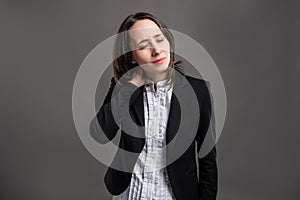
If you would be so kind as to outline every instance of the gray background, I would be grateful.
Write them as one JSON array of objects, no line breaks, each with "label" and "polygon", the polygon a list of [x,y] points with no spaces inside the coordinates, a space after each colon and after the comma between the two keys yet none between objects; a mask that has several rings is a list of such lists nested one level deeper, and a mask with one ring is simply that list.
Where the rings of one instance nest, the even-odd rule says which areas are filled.
[{"label": "gray background", "polygon": [[218,200],[265,200],[300,199],[300,164],[298,152],[300,139],[298,126],[299,120],[299,74],[300,26],[299,1],[254,0],[200,1],[133,1],[129,0],[107,1],[30,1],[2,0],[0,4],[0,23],[1,27],[0,48],[1,63],[0,80],[1,93],[0,184],[0,200],[25,199],[36,200],[85,199],[110,199],[109,195],[103,184],[104,166],[88,153],[78,137],[72,118],[72,89],[77,70],[88,53],[99,43],[116,32],[122,20],[130,13],[141,11],[147,11],[156,15],[166,23],[169,28],[185,33],[201,43],[215,61],[223,77],[228,99],[228,112],[223,132],[218,142],[219,187]]}]

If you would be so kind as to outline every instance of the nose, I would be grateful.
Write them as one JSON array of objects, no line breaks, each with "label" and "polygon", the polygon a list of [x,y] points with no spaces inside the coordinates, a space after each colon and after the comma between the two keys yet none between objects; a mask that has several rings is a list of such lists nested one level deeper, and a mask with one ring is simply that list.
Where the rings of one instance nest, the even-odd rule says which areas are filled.
[{"label": "nose", "polygon": [[152,55],[155,56],[160,54],[162,50],[163,49],[159,48],[157,44],[152,44]]}]

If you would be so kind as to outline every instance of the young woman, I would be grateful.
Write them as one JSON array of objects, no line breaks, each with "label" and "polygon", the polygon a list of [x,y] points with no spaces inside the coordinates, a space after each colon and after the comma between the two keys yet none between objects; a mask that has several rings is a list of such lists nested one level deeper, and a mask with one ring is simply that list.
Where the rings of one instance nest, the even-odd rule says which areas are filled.
[{"label": "young woman", "polygon": [[[111,85],[103,104],[93,122],[100,125],[91,125],[91,136],[100,143],[107,143],[115,137],[119,129],[121,136],[118,150],[112,163],[105,175],[105,184],[109,192],[113,195],[113,199],[122,200],[154,199],[159,200],[173,199],[180,200],[192,199],[211,200],[216,199],[217,193],[218,178],[215,145],[205,157],[201,158],[197,155],[207,133],[211,118],[211,96],[205,81],[184,74],[182,67],[179,62],[174,62],[174,43],[172,34],[162,22],[154,16],[148,13],[137,13],[128,16],[121,24],[115,44],[113,65],[114,75],[111,80]],[[195,106],[192,100],[192,93],[188,93],[188,85],[193,89],[197,102]],[[181,124],[188,120],[188,125],[181,129]],[[185,144],[189,145],[181,152],[176,150],[181,149]],[[184,142],[185,138],[189,138],[189,143]],[[133,156],[127,153],[132,152]],[[189,116],[186,115],[188,109]]]}]

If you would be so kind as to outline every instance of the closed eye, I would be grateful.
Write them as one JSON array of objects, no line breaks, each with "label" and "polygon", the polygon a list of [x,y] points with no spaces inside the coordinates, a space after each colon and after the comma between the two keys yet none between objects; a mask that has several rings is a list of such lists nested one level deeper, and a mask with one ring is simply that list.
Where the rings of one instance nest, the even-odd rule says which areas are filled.
[{"label": "closed eye", "polygon": [[138,49],[141,50],[145,49],[148,45],[141,45],[143,46],[139,46]]},{"label": "closed eye", "polygon": [[[148,44],[144,44],[146,45],[142,45],[137,48],[140,50],[142,50],[148,47]],[[164,38],[160,38],[162,39],[157,39],[156,42],[159,43],[163,42],[164,40]],[[146,43],[145,41],[144,43]]]}]

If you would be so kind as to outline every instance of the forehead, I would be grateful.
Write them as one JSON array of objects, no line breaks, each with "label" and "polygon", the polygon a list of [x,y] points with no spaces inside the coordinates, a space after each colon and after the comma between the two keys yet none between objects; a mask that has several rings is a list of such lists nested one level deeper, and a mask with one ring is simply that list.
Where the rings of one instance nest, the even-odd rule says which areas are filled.
[{"label": "forehead", "polygon": [[147,19],[142,19],[144,20],[139,20],[130,28],[129,33],[132,39],[137,42],[140,40],[146,39],[150,37],[152,37],[158,34],[162,34],[161,30],[160,29],[157,25],[156,23],[151,20]]},{"label": "forehead", "polygon": [[156,23],[151,20],[147,19],[141,19],[143,20],[139,20],[134,23],[130,29],[134,29],[145,28],[159,28]]}]

